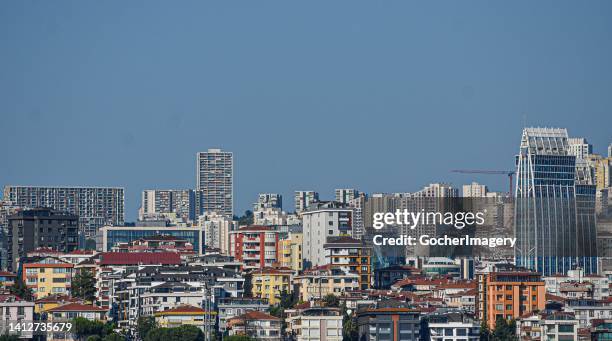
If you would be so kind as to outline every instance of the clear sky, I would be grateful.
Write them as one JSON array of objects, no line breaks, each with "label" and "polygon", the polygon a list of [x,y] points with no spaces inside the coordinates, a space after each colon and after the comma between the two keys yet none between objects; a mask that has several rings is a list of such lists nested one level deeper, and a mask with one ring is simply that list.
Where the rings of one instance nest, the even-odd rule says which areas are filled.
[{"label": "clear sky", "polygon": [[429,182],[448,181],[458,185],[475,179],[499,191],[507,188],[505,176],[472,176],[448,173],[453,168],[512,169],[523,125],[567,127],[572,136],[586,137],[601,154],[612,140],[612,1],[209,1],[4,1],[0,2],[0,135],[1,141],[0,184],[126,186],[126,219],[136,219],[140,191],[146,188],[194,188],[196,152],[218,147],[235,152],[235,211],[249,209],[258,192],[282,192],[286,207],[293,205],[292,191],[302,189],[317,189],[324,198],[331,198],[335,187],[353,187],[368,192],[415,191]]}]

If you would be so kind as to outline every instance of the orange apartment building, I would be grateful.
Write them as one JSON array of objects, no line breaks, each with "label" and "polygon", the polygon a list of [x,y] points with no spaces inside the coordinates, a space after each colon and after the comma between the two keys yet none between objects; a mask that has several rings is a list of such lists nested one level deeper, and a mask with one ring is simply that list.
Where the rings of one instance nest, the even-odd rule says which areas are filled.
[{"label": "orange apartment building", "polygon": [[346,272],[354,273],[359,275],[359,284],[361,290],[366,290],[371,288],[372,281],[371,258],[372,248],[367,246],[360,240],[345,236],[339,237],[329,237],[327,241],[323,246],[325,251],[325,258],[326,264],[330,265],[332,269],[341,269]]},{"label": "orange apartment building", "polygon": [[479,301],[477,305],[478,312],[477,315],[480,319],[485,319],[490,329],[494,329],[497,318],[503,318],[508,320],[517,318],[527,313],[535,312],[544,310],[546,301],[545,296],[546,292],[545,287],[545,283],[539,274],[523,269],[496,271],[479,275]]}]

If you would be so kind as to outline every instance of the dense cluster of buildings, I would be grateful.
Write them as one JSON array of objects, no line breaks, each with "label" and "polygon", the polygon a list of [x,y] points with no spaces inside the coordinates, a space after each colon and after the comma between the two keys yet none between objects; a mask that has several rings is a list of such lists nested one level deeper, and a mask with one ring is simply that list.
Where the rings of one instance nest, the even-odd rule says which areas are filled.
[{"label": "dense cluster of buildings", "polygon": [[[612,336],[612,300],[609,295],[612,276],[612,224],[609,195],[611,187],[612,144],[606,157],[595,154],[585,138],[570,138],[565,129],[525,128],[515,166],[513,193],[492,192],[485,186],[475,182],[458,188],[446,183],[433,183],[413,193],[365,193],[349,188],[335,189],[333,200],[321,200],[319,192],[308,190],[296,191],[293,212],[283,211],[283,197],[275,193],[260,193],[250,216],[234,217],[233,153],[215,149],[196,154],[196,186],[192,189],[149,189],[142,192],[138,222],[124,222],[124,188],[108,187],[67,187],[5,186],[0,208],[1,243],[0,310],[4,320],[30,320],[63,321],[77,317],[113,323],[116,331],[127,338],[144,339],[146,335],[138,335],[138,321],[147,317],[164,329],[188,325],[198,327],[206,338],[241,335],[263,340],[475,340],[498,337],[503,331],[523,340],[603,340]],[[441,223],[373,228],[374,212],[451,212],[468,209],[486,212],[485,225],[464,232],[486,237],[506,235],[516,238],[516,248],[460,248],[373,244],[373,235],[389,236],[452,233]],[[33,296],[16,294],[17,285],[23,285]],[[51,334],[50,339],[71,339],[71,334]],[[83,286],[90,286],[92,295],[83,296]]]}]

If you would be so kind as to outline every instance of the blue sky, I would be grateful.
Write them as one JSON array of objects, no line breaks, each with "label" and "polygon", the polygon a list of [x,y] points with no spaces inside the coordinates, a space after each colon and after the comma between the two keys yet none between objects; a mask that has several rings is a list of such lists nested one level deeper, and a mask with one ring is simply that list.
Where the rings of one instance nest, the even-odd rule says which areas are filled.
[{"label": "blue sky", "polygon": [[571,135],[587,137],[601,154],[612,140],[612,1],[452,1],[418,2],[320,1],[298,2],[276,1],[1,1],[0,8],[0,135],[3,145],[0,166],[0,184],[125,186],[127,219],[135,219],[142,188],[187,188],[195,186],[195,152],[217,147],[235,152],[235,206],[241,212],[250,207],[258,192],[284,193],[286,206],[292,205],[292,191],[313,188],[329,199],[336,187],[354,187],[369,192],[413,191],[432,181],[450,181],[457,185],[477,180],[501,191],[507,187],[505,176],[471,176],[448,173],[455,168],[512,169],[523,125],[568,127]]}]

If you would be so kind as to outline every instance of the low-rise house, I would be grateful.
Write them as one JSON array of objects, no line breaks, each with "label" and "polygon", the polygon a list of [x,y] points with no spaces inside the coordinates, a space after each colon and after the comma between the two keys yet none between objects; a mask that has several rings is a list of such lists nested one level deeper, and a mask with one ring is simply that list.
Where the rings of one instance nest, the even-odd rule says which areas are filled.
[{"label": "low-rise house", "polygon": [[516,334],[520,340],[531,341],[531,340],[544,341],[567,341],[578,340],[578,333],[579,327],[578,322],[572,313],[560,312],[559,311],[548,313],[536,313],[532,312],[520,317],[516,321]]},{"label": "low-rise house", "polygon": [[451,312],[449,313],[428,315],[429,339],[433,341],[476,341],[480,339],[480,323],[471,316],[460,312]]},{"label": "low-rise house", "polygon": [[282,321],[281,319],[259,311],[252,311],[232,318],[227,321],[227,326],[230,336],[237,335],[244,335],[261,340],[274,340],[276,341],[281,339],[281,329]]},{"label": "low-rise house", "polygon": [[107,310],[93,305],[89,305],[75,302],[76,303],[70,303],[50,309],[47,311],[50,322],[51,321],[59,319],[60,320],[64,320],[73,319],[78,317],[85,318],[91,320],[106,320],[106,316]]},{"label": "low-rise house", "polygon": [[225,333],[227,320],[251,311],[267,312],[269,308],[268,302],[266,299],[241,297],[237,298],[224,298],[219,300],[217,304],[219,320],[219,329]]},{"label": "low-rise house", "polygon": [[392,285],[400,280],[420,274],[420,270],[414,267],[405,265],[395,265],[387,267],[374,270],[374,287],[378,289],[390,289],[391,285]]},{"label": "low-rise house", "polygon": [[419,341],[425,338],[427,331],[425,322],[421,318],[421,311],[400,302],[390,300],[378,302],[373,306],[363,308],[357,311],[358,335],[358,339],[365,341],[386,340]]},{"label": "low-rise house", "polygon": [[206,324],[210,327],[214,327],[216,316],[216,311],[207,311],[199,307],[191,305],[181,305],[170,309],[158,311],[154,314],[156,323],[159,327],[168,328],[181,327],[179,326],[186,325],[195,326],[205,332]]},{"label": "low-rise house", "polygon": [[282,293],[289,294],[292,292],[291,280],[293,272],[290,268],[272,268],[268,267],[259,270],[255,270],[250,273],[251,283],[251,297],[266,299],[270,305],[274,305],[280,302]]},{"label": "low-rise house", "polygon": [[196,286],[189,283],[175,282],[166,282],[143,289],[144,292],[139,295],[141,302],[139,311],[141,316],[149,316],[153,315],[157,312],[165,311],[173,308],[177,306],[189,305],[194,306],[202,306],[206,298],[207,294],[204,286]]},{"label": "low-rise house", "polygon": [[[34,318],[34,302],[26,301],[12,294],[2,293],[0,296],[0,320],[8,322],[31,322]],[[33,333],[26,331],[20,332],[20,338],[32,338]]]},{"label": "low-rise house", "polygon": [[579,328],[590,328],[593,320],[612,319],[612,299],[610,298],[604,300],[584,299],[567,299],[564,311],[574,313],[575,317],[579,323]]},{"label": "low-rise house", "polygon": [[299,314],[295,314],[287,318],[287,323],[290,327],[290,332],[296,337],[298,341],[313,341],[317,340],[338,341],[342,341],[343,317],[339,308],[328,308],[314,307],[302,309]]},{"label": "low-rise house", "polygon": [[11,272],[5,271],[0,271],[0,288],[4,288],[12,286],[15,282],[17,275]]},{"label": "low-rise house", "polygon": [[26,286],[32,290],[36,298],[41,298],[49,295],[58,294],[69,294],[71,285],[72,273],[74,265],[61,259],[48,256],[50,257],[28,257],[22,260],[22,275]]},{"label": "low-rise house", "polygon": [[559,292],[562,297],[570,298],[585,299],[594,298],[594,287],[593,283],[587,282],[562,282],[559,286]]},{"label": "low-rise house", "polygon": [[0,312],[1,320],[18,321],[32,321],[34,312],[34,302],[26,301],[22,299],[17,296],[10,294],[0,294]]},{"label": "low-rise house", "polygon": [[294,283],[299,289],[299,298],[303,301],[309,301],[313,299],[321,299],[327,295],[332,294],[336,296],[340,296],[345,292],[359,290],[359,275],[352,273],[343,272],[341,269],[333,269],[328,265],[306,270],[301,274],[294,278]]},{"label": "low-rise house", "polygon": [[157,235],[155,236],[146,237],[127,242],[122,242],[115,244],[112,248],[112,252],[176,252],[182,255],[195,255],[194,246],[189,241],[170,235]]},{"label": "low-rise house", "polygon": [[58,307],[70,303],[84,303],[84,301],[78,298],[75,298],[68,295],[59,295],[51,295],[35,300],[35,312],[39,314],[45,313],[49,310],[53,308]]},{"label": "low-rise house", "polygon": [[[545,282],[546,291],[551,294],[571,298],[592,298],[597,300],[606,299],[609,295],[610,280],[605,276],[597,274],[584,274],[584,270],[580,269],[573,270],[569,270],[566,274],[558,274],[549,276],[542,278]],[[585,285],[592,290],[582,293],[570,290],[562,290],[562,288],[569,288],[563,285],[565,283],[589,283]],[[566,294],[574,296],[566,296]]]}]

